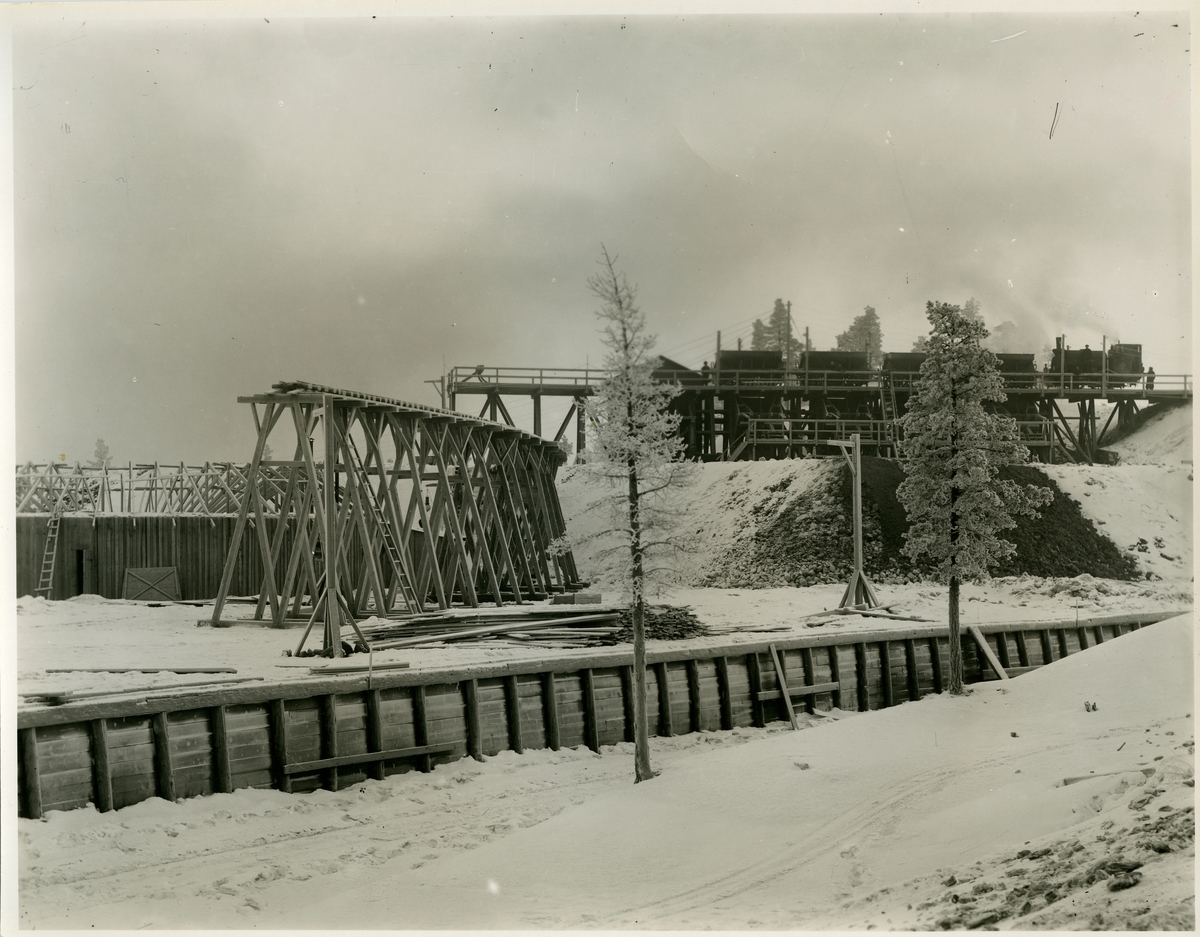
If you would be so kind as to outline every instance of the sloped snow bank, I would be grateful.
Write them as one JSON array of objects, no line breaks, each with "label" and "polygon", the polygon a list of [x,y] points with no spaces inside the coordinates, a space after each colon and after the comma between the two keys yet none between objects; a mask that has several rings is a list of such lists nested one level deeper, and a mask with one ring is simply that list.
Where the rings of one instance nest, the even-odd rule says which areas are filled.
[{"label": "sloped snow bank", "polygon": [[1172,407],[1153,417],[1127,437],[1107,447],[1119,455],[1121,464],[1184,464],[1191,465],[1193,457],[1192,431],[1193,409],[1190,404]]}]

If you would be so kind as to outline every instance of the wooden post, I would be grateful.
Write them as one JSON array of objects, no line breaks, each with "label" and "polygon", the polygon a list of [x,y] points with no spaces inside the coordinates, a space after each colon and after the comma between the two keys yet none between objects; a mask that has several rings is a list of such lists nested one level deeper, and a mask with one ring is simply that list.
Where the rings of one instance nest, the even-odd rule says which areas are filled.
[{"label": "wooden post", "polygon": [[939,640],[937,636],[934,636],[929,639],[929,645],[933,675],[933,682],[934,692],[939,694],[944,691],[942,663]]},{"label": "wooden post", "polygon": [[[801,650],[801,656],[804,675],[805,685],[810,686],[816,682],[813,658],[812,653],[812,649],[804,646]],[[805,703],[806,711],[810,714],[815,713],[815,694],[809,694],[805,696]]]},{"label": "wooden post", "polygon": [[[341,610],[337,597],[339,593],[337,527],[338,504],[336,498],[337,458],[337,436],[334,411],[333,396],[325,394],[322,398],[324,429],[324,521],[323,530],[326,588],[328,599],[325,604],[325,623],[324,648],[328,656],[338,658],[342,656],[341,641]],[[336,777],[336,768],[330,770],[331,776]]]},{"label": "wooden post", "polygon": [[778,689],[786,711],[789,722],[793,730],[799,729],[785,672],[775,645],[771,644],[769,648],[777,678]]},{"label": "wooden post", "polygon": [[906,638],[905,642],[907,688],[910,701],[918,701],[921,697],[920,692],[915,643],[913,638]]},{"label": "wooden post", "polygon": [[846,443],[838,443],[852,473],[854,570],[841,601],[839,607],[852,607],[865,606],[869,608],[877,607],[879,603],[872,586],[865,574],[863,565],[862,525],[861,442],[860,435],[856,433],[851,435],[853,459],[846,453]]},{"label": "wooden post", "polygon": [[[411,688],[411,696],[415,744],[419,747],[429,745],[429,737],[425,685],[419,685]],[[425,754],[418,757],[418,766],[422,772],[427,773],[432,770],[431,755]]]},{"label": "wooden post", "polygon": [[[366,692],[367,723],[366,728],[366,739],[368,752],[377,752],[383,750],[381,707],[381,691],[373,688]],[[377,780],[383,780],[385,776],[383,760],[370,763],[368,770],[371,776]]]},{"label": "wooden post", "polygon": [[1056,634],[1059,651],[1059,655],[1060,659],[1068,656],[1069,652],[1065,629],[1056,629]]},{"label": "wooden post", "polygon": [[836,709],[841,709],[843,704],[843,699],[840,686],[841,678],[839,655],[839,645],[832,645],[827,649],[832,682],[839,685],[832,691],[832,704]]},{"label": "wooden post", "polygon": [[232,775],[225,705],[217,705],[210,710],[210,720],[213,743],[214,763],[214,787],[216,792],[229,793],[233,791]]},{"label": "wooden post", "polygon": [[1002,666],[1005,670],[1009,669],[1012,665],[1011,663],[1006,632],[995,632],[995,636],[997,643],[997,654]]},{"label": "wooden post", "polygon": [[1018,658],[1018,662],[1021,667],[1026,667],[1030,666],[1029,661],[1028,649],[1026,644],[1025,633],[1021,630],[1015,630],[1014,635],[1017,644]]},{"label": "wooden post", "polygon": [[532,395],[533,403],[533,434],[537,436],[542,436],[542,396],[540,392],[536,392]]},{"label": "wooden post", "polygon": [[594,683],[594,675],[591,667],[581,671],[581,679],[582,699],[584,714],[584,733],[585,743],[589,749],[598,753],[600,749],[599,732],[599,722]]},{"label": "wooden post", "polygon": [[542,676],[542,692],[545,723],[545,731],[547,746],[552,750],[557,752],[560,748],[560,735],[555,674],[551,672],[545,672]]},{"label": "wooden post", "polygon": [[30,727],[20,731],[22,760],[26,789],[26,815],[33,819],[39,819],[43,816],[40,777],[39,758],[37,749],[36,728]]},{"label": "wooden post", "polygon": [[702,713],[700,693],[698,661],[693,658],[686,661],[686,670],[688,689],[689,711],[689,731],[698,732],[702,730]]},{"label": "wooden post", "polygon": [[[322,758],[338,758],[338,734],[336,704],[336,696],[331,693],[320,697],[320,718],[322,746]],[[336,766],[326,769],[325,787],[331,791],[337,791],[339,783],[339,771]]]},{"label": "wooden post", "polygon": [[157,792],[159,796],[173,802],[176,798],[167,714],[164,712],[154,713],[151,720],[153,733],[156,771]]},{"label": "wooden post", "polygon": [[720,706],[720,727],[724,730],[729,730],[733,728],[733,719],[731,693],[728,669],[728,659],[723,656],[715,658]]},{"label": "wooden post", "polygon": [[291,776],[284,771],[288,763],[287,740],[286,709],[285,700],[275,699],[270,702],[270,725],[272,766],[277,788],[287,793],[292,793]]},{"label": "wooden post", "polygon": [[1043,659],[1043,665],[1054,661],[1052,646],[1048,629],[1041,629],[1039,633]]},{"label": "wooden post", "polygon": [[467,716],[467,752],[475,761],[483,761],[481,722],[478,699],[478,680],[473,678],[462,682],[462,686]]},{"label": "wooden post", "polygon": [[90,724],[96,798],[95,805],[99,812],[107,812],[114,809],[111,770],[107,734],[107,720],[103,718],[92,720]]},{"label": "wooden post", "polygon": [[890,707],[895,705],[892,681],[890,654],[890,642],[882,641],[878,643],[880,655],[881,667],[881,685],[884,707]]},{"label": "wooden post", "polygon": [[666,737],[670,737],[674,734],[667,666],[666,662],[660,662],[654,665],[658,684],[659,714],[659,734]]},{"label": "wooden post", "polygon": [[868,672],[866,650],[866,645],[860,642],[854,645],[855,651],[857,692],[857,701],[858,711],[863,712],[870,710],[870,697],[868,681]]},{"label": "wooden post", "polygon": [[752,724],[757,727],[765,727],[765,708],[760,696],[762,689],[761,671],[757,652],[753,652],[746,655],[746,659],[752,704]]},{"label": "wooden post", "polygon": [[624,722],[624,741],[629,742],[634,741],[634,726],[635,720],[633,676],[633,667],[626,665],[619,668],[621,682]]},{"label": "wooden post", "polygon": [[524,752],[517,680],[516,675],[509,675],[505,680],[506,705],[508,720],[509,746],[514,752],[520,754]]}]

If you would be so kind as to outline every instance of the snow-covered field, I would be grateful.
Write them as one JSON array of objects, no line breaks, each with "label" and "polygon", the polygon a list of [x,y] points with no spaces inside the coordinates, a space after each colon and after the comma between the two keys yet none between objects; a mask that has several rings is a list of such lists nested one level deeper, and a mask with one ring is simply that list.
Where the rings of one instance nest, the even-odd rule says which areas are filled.
[{"label": "snow-covered field", "polygon": [[[1185,616],[1136,632],[1006,683],[978,685],[964,698],[937,697],[883,711],[812,720],[799,733],[781,728],[704,733],[653,743],[660,778],[634,786],[628,744],[602,751],[505,753],[480,763],[465,761],[340,791],[293,795],[245,790],[172,804],[156,799],[103,816],[90,808],[21,822],[21,926],[56,929],[197,927],[266,928],[853,928],[968,927],[984,921],[1017,928],[1193,928],[1193,820],[1192,617]],[[1140,862],[1127,880],[1115,877]]]},{"label": "snow-covered field", "polygon": [[[155,799],[104,815],[91,808],[18,821],[21,926],[29,928],[590,928],[705,929],[885,928],[1190,929],[1194,926],[1193,617],[1188,613],[1007,682],[975,686],[966,698],[940,696],[882,711],[802,718],[803,732],[785,725],[651,740],[658,779],[634,786],[631,747],[498,754],[342,790],[295,795],[248,790],[172,803]],[[88,596],[56,604],[26,597],[18,602],[19,692],[165,689],[207,679],[185,675],[46,673],[63,667],[233,667],[237,678],[308,679],[311,660],[286,659],[301,633],[252,625],[221,629],[196,626],[212,607],[149,606]],[[1179,460],[1133,459],[1114,467],[1047,466],[1056,481],[1123,550],[1143,539],[1149,550],[1135,553],[1151,580],[1005,578],[962,590],[965,622],[1052,620],[1132,611],[1189,610],[1193,596],[1191,470]],[[834,584],[780,589],[678,589],[663,600],[691,606],[713,635],[659,646],[726,644],[821,630],[878,630],[880,619],[814,615],[837,605],[844,587]],[[738,484],[759,487],[797,464],[763,462],[705,466],[707,491],[722,493],[693,518],[723,538],[736,533]],[[375,661],[407,660],[414,669],[579,654],[493,641],[380,652]],[[879,587],[882,599],[904,614],[945,622],[945,588],[910,582]],[[1141,433],[1170,435],[1178,429],[1151,424]]]}]

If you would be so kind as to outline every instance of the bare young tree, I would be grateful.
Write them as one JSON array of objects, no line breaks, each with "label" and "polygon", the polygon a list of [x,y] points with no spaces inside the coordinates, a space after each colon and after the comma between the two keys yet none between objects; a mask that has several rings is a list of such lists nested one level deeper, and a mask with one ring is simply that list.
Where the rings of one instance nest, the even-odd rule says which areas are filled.
[{"label": "bare young tree", "polygon": [[635,781],[640,782],[656,776],[651,767],[648,742],[645,622],[647,585],[671,581],[680,544],[670,535],[676,515],[669,493],[692,482],[695,466],[681,460],[683,440],[679,432],[679,415],[669,412],[669,404],[679,391],[678,386],[655,381],[651,375],[658,362],[651,352],[656,338],[646,332],[645,316],[635,304],[636,290],[616,268],[616,259],[602,248],[599,273],[588,279],[589,290],[603,303],[597,313],[607,351],[604,366],[608,375],[589,404],[589,416],[595,427],[583,470],[606,494],[588,508],[607,512],[606,528],[595,536],[611,544],[598,554],[606,572],[630,599],[634,652],[634,711]]}]

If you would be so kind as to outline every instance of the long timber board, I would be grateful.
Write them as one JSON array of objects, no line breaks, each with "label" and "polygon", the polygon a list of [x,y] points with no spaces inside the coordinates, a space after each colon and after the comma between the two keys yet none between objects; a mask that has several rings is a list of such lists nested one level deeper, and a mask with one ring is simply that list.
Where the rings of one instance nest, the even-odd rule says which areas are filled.
[{"label": "long timber board", "polygon": [[[470,756],[479,758],[506,750],[586,746],[592,750],[632,739],[632,651],[612,648],[564,658],[299,680],[19,710],[19,815],[26,817],[93,804],[103,812],[156,796],[173,799],[253,787],[297,791],[335,789]],[[774,646],[794,706],[808,711],[875,710],[941,692],[948,678],[948,630],[944,625],[913,628],[802,635],[772,641],[647,652],[648,720],[651,735],[666,736],[771,723],[789,718],[771,653]],[[997,679],[990,656],[1013,676],[1189,610],[1175,610],[1064,621],[978,624],[989,655],[966,628],[961,637],[966,680]]]}]

